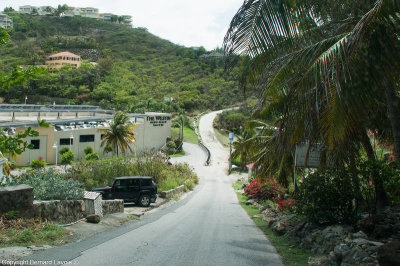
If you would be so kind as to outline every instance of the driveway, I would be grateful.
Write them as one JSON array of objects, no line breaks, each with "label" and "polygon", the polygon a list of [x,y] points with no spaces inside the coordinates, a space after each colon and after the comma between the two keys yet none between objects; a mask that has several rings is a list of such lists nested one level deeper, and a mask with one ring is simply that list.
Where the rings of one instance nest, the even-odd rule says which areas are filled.
[{"label": "driveway", "polygon": [[39,252],[27,258],[38,261],[49,260],[62,261],[70,261],[78,265],[282,265],[281,259],[263,233],[248,216],[238,202],[237,197],[232,187],[232,181],[240,176],[226,176],[228,154],[227,150],[220,145],[216,139],[212,127],[212,121],[216,114],[216,112],[203,116],[200,122],[200,132],[204,142],[211,151],[212,155],[212,166],[203,166],[206,158],[203,150],[197,145],[185,143],[186,156],[172,159],[173,162],[187,162],[196,172],[200,179],[199,185],[187,197],[175,204],[146,216],[140,220],[103,233],[92,236],[78,243],[74,243],[61,247]]}]

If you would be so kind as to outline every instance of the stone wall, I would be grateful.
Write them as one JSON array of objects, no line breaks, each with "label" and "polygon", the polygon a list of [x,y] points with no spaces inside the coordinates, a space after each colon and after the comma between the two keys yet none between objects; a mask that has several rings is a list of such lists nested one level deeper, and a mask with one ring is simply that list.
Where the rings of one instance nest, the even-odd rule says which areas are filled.
[{"label": "stone wall", "polygon": [[161,197],[164,198],[168,198],[172,196],[180,193],[184,191],[185,187],[186,186],[182,185],[174,189],[166,191],[162,191],[160,194]]},{"label": "stone wall", "polygon": [[40,218],[45,219],[59,223],[71,223],[83,218],[84,217],[85,207],[83,200],[55,200],[53,201],[34,201],[33,206],[34,214],[35,218]]},{"label": "stone wall", "polygon": [[122,212],[124,212],[124,201],[122,200],[104,200],[102,201],[103,215],[114,213]]},{"label": "stone wall", "polygon": [[34,197],[33,188],[27,185],[22,184],[17,186],[11,186],[0,188],[0,215],[7,212],[15,210],[19,212],[20,216],[27,218],[33,217],[33,211],[32,204]]}]

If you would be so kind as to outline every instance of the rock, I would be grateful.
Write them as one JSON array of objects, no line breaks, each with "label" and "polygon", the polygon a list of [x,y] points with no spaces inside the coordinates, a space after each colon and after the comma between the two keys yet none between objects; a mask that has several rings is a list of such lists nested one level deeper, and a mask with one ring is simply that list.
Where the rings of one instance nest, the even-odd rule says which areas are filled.
[{"label": "rock", "polygon": [[273,223],[274,223],[278,220],[275,218],[266,216],[263,218],[263,222],[264,221],[268,223],[268,227],[271,227]]},{"label": "rock", "polygon": [[286,227],[284,223],[280,221],[276,221],[278,222],[273,223],[272,228],[271,226],[272,230],[276,233],[274,234],[281,235],[285,234],[287,230],[286,231]]},{"label": "rock", "polygon": [[340,244],[336,246],[335,247],[333,252],[334,252],[337,261],[342,261],[345,256],[351,251],[351,248],[347,245],[343,243]]},{"label": "rock", "polygon": [[100,216],[98,215],[88,215],[86,218],[87,222],[94,223],[99,223],[100,221]]},{"label": "rock", "polygon": [[400,241],[398,240],[392,240],[394,241],[385,244],[378,248],[377,257],[378,262],[379,260],[379,265],[384,266],[395,265],[399,265],[400,259]]},{"label": "rock", "polygon": [[316,256],[314,257],[309,257],[308,261],[308,265],[311,266],[321,266],[330,265],[330,257],[328,256]]},{"label": "rock", "polygon": [[360,230],[359,232],[352,234],[352,237],[355,238],[360,238],[367,239],[368,237],[364,232]]},{"label": "rock", "polygon": [[252,205],[256,202],[255,201],[254,199],[251,199],[247,200],[245,204],[248,205]]},{"label": "rock", "polygon": [[263,206],[265,205],[261,205],[259,208],[260,213],[262,213],[266,210],[270,208],[270,206],[269,205]]}]

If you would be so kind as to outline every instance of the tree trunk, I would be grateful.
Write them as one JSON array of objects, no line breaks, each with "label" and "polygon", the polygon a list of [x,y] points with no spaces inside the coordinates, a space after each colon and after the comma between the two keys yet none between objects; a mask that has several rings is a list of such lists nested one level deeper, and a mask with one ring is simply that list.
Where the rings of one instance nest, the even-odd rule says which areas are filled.
[{"label": "tree trunk", "polygon": [[[372,176],[375,190],[376,204],[376,210],[378,213],[382,211],[385,207],[389,205],[389,202],[385,191],[384,188],[382,180],[378,177],[376,176]],[[367,155],[369,161],[374,161],[376,160],[375,153],[373,150],[370,140],[365,129],[361,134],[361,141],[365,151],[366,151]]]},{"label": "tree trunk", "polygon": [[388,110],[388,115],[391,123],[392,129],[393,138],[394,140],[395,156],[397,160],[398,167],[400,168],[400,117],[399,100],[396,96],[395,88],[392,82],[387,80],[385,82],[384,80],[385,90],[386,102]]}]

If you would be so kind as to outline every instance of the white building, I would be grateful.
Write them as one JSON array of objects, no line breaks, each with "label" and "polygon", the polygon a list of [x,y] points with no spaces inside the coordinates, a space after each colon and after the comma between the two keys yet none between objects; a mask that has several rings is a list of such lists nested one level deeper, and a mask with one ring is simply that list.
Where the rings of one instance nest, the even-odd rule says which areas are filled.
[{"label": "white building", "polygon": [[[100,157],[111,157],[113,154],[104,152],[104,147],[101,147],[101,137],[105,133],[98,129],[107,128],[108,124],[106,121],[110,121],[112,117],[107,110],[102,110],[93,106],[61,106],[53,105],[47,106],[13,105],[0,105],[0,118],[5,122],[0,122],[0,127],[7,128],[16,128],[16,133],[24,131],[27,126],[30,126],[39,132],[39,137],[29,137],[25,139],[29,144],[34,145],[34,149],[29,149],[16,158],[16,166],[29,166],[32,160],[42,157],[47,163],[52,164],[56,163],[56,154],[62,147],[68,147],[73,151],[75,160],[80,160],[85,158],[84,149],[89,146],[92,147],[94,152],[98,152]],[[134,129],[136,141],[131,146],[134,153],[141,153],[153,150],[158,150],[163,147],[170,136],[171,126],[171,114],[161,113],[146,113],[144,114],[127,114],[131,118],[131,122],[135,125]],[[51,126],[48,128],[38,127],[37,122],[38,114],[40,114],[40,119],[45,119]],[[40,107],[35,110],[27,107]],[[131,155],[130,151],[126,155]],[[57,153],[58,161],[60,157]]]},{"label": "white building", "polygon": [[6,14],[2,13],[0,13],[0,27],[4,28],[5,29],[9,29],[13,28],[13,21],[12,17]]}]

